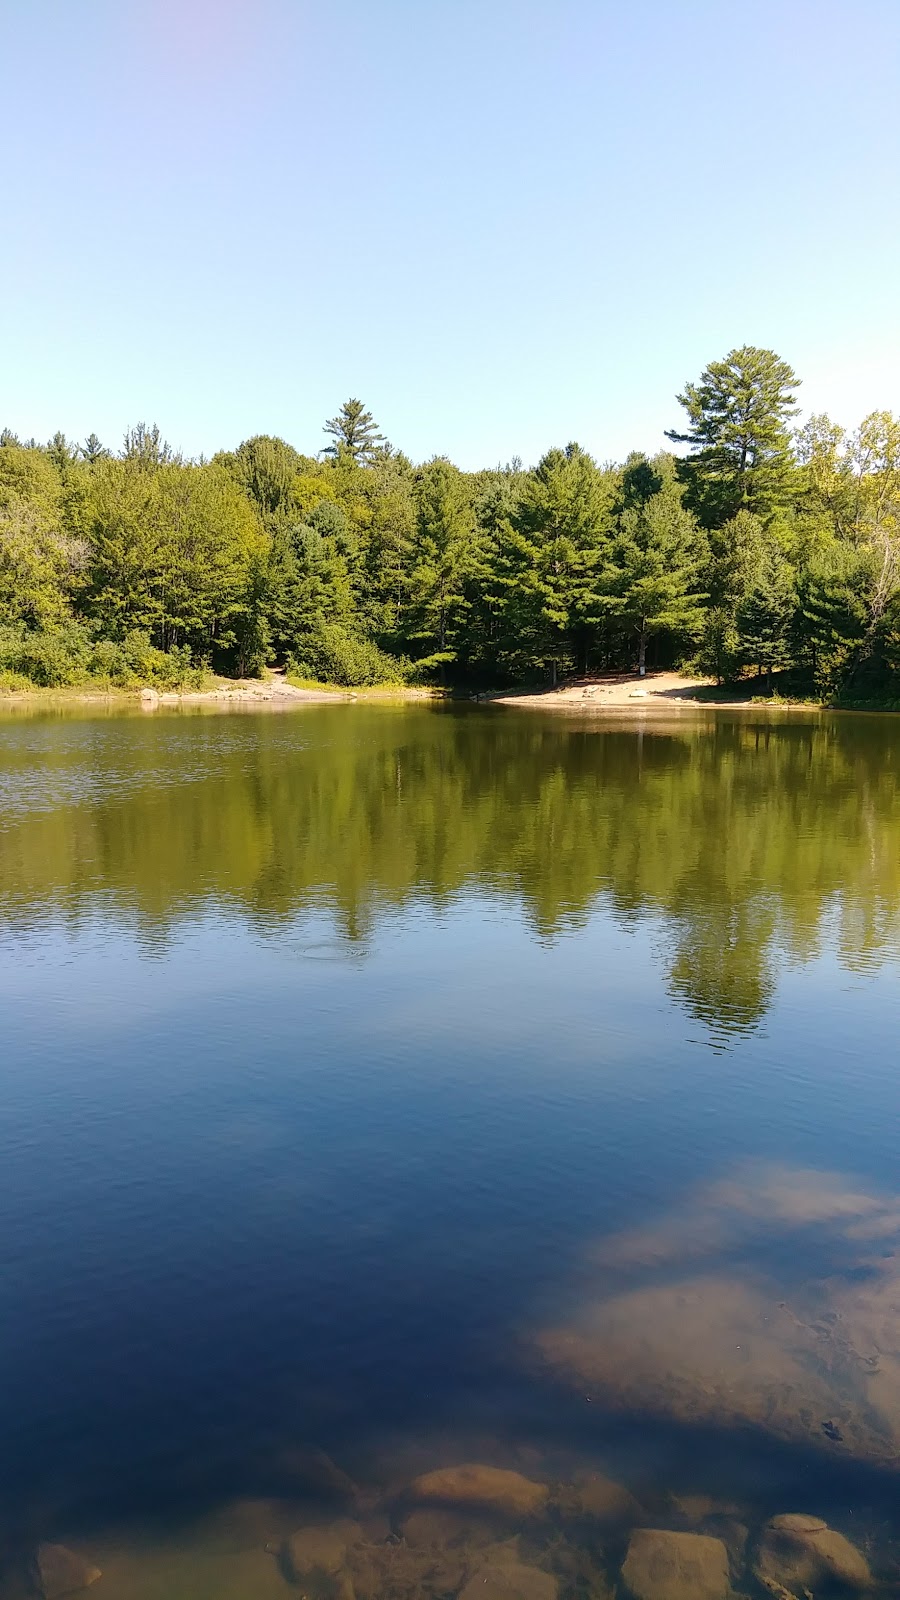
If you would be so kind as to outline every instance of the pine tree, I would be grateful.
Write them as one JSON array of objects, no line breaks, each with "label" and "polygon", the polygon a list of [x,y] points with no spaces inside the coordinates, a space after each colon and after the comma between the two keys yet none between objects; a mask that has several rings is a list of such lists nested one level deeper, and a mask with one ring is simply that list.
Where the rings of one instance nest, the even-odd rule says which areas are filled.
[{"label": "pine tree", "polygon": [[138,470],[152,470],[160,466],[174,462],[176,457],[169,444],[162,437],[158,425],[141,422],[126,430],[120,458]]},{"label": "pine tree", "polygon": [[620,527],[606,575],[606,603],[610,614],[624,624],[636,639],[638,672],[644,676],[649,638],[664,631],[682,640],[697,638],[703,626],[705,597],[699,591],[701,541],[694,518],[682,503],[682,491],[676,479],[672,457],[656,457],[652,475],[645,475],[643,494],[657,481],[661,486],[645,498],[634,482],[620,518]]},{"label": "pine tree", "polygon": [[109,455],[109,451],[105,449],[96,433],[92,432],[88,435],[80,449],[81,456],[90,466]]},{"label": "pine tree", "polygon": [[580,657],[583,666],[602,621],[601,572],[611,533],[612,503],[611,483],[586,452],[573,442],[563,450],[550,450],[525,480],[519,500],[498,542],[499,581],[505,591],[502,654],[513,673],[537,665],[549,668],[553,682]]},{"label": "pine tree", "polygon": [[767,520],[789,502],[795,481],[789,424],[797,409],[791,393],[800,383],[790,366],[770,350],[746,346],[731,351],[724,360],[710,363],[696,383],[688,383],[677,399],[688,415],[688,431],[667,430],[669,440],[690,446],[690,453],[680,464],[680,474],[687,489],[686,502],[707,529],[721,524],[744,508]]},{"label": "pine tree", "polygon": [[753,579],[737,608],[736,619],[739,657],[744,665],[755,665],[760,673],[765,670],[770,688],[773,671],[787,666],[791,659],[791,634],[796,604],[794,577],[789,563],[773,541],[769,541],[764,548]]},{"label": "pine tree", "polygon": [[70,444],[63,432],[57,431],[47,445],[47,454],[62,477],[76,460],[77,449]]},{"label": "pine tree", "polygon": [[406,634],[441,670],[455,658],[455,640],[465,603],[465,585],[471,553],[474,518],[464,476],[444,458],[436,458],[419,473],[417,484],[417,525],[406,583]]},{"label": "pine tree", "polygon": [[352,398],[344,402],[338,415],[326,422],[323,431],[332,436],[333,442],[325,447],[323,454],[336,458],[346,454],[359,465],[368,465],[384,453],[387,442],[378,429],[371,412],[367,411],[358,399]]}]

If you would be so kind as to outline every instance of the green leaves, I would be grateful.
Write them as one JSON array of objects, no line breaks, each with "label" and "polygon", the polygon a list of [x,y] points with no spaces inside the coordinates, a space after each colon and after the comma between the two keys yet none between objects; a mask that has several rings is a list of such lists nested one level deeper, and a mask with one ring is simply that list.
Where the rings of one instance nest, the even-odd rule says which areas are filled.
[{"label": "green leaves", "polygon": [[59,431],[45,447],[0,434],[0,625],[54,637],[48,662],[77,623],[116,647],[138,635],[152,648],[244,672],[291,659],[350,683],[391,674],[384,660],[411,657],[423,675],[476,684],[694,660],[720,678],[793,666],[829,695],[889,683],[900,666],[900,419],[874,411],[854,433],[815,415],[791,436],[798,379],[774,351],[746,345],[711,363],[679,396],[687,421],[669,434],[685,455],[632,453],[621,467],[602,467],[578,444],[549,450],[529,471],[516,459],[508,467],[466,474],[441,455],[418,467],[388,445],[361,401],[351,398],[324,427],[330,443],[317,459],[275,436],[257,435],[208,462],[186,462],[169,448],[156,425],[136,424],[114,458],[93,433],[78,450]]},{"label": "green leaves", "polygon": [[112,638],[121,638],[134,629],[147,632],[161,649],[186,643],[198,657],[234,643],[246,604],[251,572],[263,545],[263,534],[253,509],[223,467],[162,464],[149,471],[131,471],[127,462],[98,462],[92,470],[85,513],[88,547],[88,588],[90,609]]}]

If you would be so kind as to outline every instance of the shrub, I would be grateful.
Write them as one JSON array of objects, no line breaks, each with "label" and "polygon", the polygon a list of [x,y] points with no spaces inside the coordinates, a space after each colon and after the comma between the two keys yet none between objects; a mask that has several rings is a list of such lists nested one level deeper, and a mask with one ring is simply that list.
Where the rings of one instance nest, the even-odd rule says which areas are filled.
[{"label": "shrub", "polygon": [[74,621],[43,631],[29,630],[23,626],[0,629],[0,671],[16,673],[28,681],[29,685],[41,687],[63,687],[82,681],[86,675],[91,646],[90,634]]},{"label": "shrub", "polygon": [[164,652],[153,646],[147,635],[135,631],[120,641],[94,638],[88,628],[73,621],[50,630],[30,630],[22,626],[0,628],[0,686],[22,688],[40,687],[57,688],[92,683],[125,688],[151,685],[163,689],[199,687],[205,679],[205,669],[193,665],[187,645]]},{"label": "shrub", "polygon": [[405,681],[409,670],[408,663],[386,654],[372,641],[354,635],[341,625],[321,620],[302,642],[301,655],[289,659],[288,670],[291,676],[347,686],[368,686],[382,684],[399,684]]}]

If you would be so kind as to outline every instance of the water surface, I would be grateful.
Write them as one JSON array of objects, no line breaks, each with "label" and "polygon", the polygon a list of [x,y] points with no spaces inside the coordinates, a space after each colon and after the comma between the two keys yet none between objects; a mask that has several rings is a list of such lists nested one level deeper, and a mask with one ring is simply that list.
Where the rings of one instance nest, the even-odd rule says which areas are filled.
[{"label": "water surface", "polygon": [[[11,1570],[25,1541],[66,1537],[100,1552],[110,1596],[175,1595],[192,1561],[191,1600],[228,1588],[199,1534],[239,1502],[283,1507],[309,1486],[296,1452],[322,1450],[383,1506],[415,1472],[458,1461],[493,1462],[558,1486],[593,1468],[614,1474],[671,1520],[674,1495],[727,1493],[751,1517],[804,1508],[866,1529],[889,1562],[900,1447],[900,1191],[896,1081],[900,936],[900,724],[888,717],[692,712],[613,718],[418,705],[310,707],[287,714],[8,714],[0,724],[0,995],[4,1039],[0,1136],[0,1490]],[[260,1577],[232,1568],[234,1595],[263,1593]]]}]

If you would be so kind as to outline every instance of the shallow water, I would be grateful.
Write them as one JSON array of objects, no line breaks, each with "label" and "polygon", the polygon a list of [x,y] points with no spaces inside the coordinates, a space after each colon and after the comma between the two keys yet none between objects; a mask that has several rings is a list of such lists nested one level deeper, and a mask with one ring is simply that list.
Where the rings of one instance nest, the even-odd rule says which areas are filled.
[{"label": "shallow water", "polygon": [[[466,1461],[513,1468],[551,1487],[552,1515],[519,1531],[529,1558],[558,1574],[561,1594],[602,1593],[621,1561],[623,1529],[600,1536],[564,1511],[578,1476],[602,1470],[633,1490],[657,1527],[713,1529],[729,1505],[751,1530],[774,1512],[813,1511],[866,1547],[883,1581],[894,1581],[900,1480],[900,1185],[896,1083],[900,941],[900,722],[889,717],[678,712],[613,719],[421,705],[311,707],[283,714],[8,714],[0,723],[0,997],[4,1037],[0,1131],[0,1527],[11,1595],[38,1540],[72,1543],[105,1570],[98,1597],[295,1596],[273,1554],[293,1526],[350,1509],[377,1550],[401,1550],[372,1593],[458,1593],[402,1572],[404,1488],[415,1474]],[[315,1451],[324,1451],[357,1488],[336,1490]]]}]

